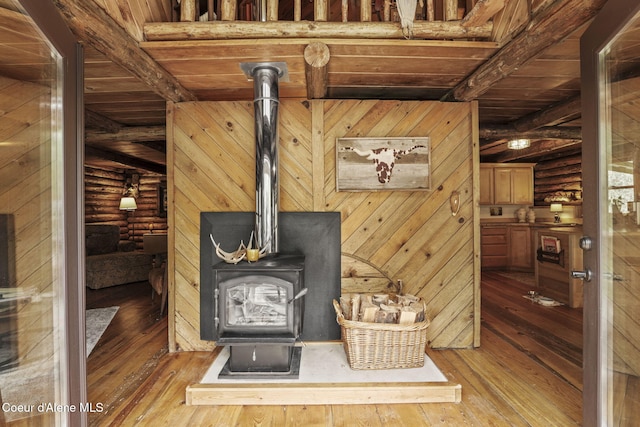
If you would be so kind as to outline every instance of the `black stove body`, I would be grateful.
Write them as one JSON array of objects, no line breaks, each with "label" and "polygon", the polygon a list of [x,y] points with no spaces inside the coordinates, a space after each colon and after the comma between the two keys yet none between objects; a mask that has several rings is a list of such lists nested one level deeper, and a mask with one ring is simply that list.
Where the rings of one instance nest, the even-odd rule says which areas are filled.
[{"label": "black stove body", "polygon": [[265,373],[290,372],[294,355],[294,346],[301,333],[304,316],[304,256],[271,254],[255,263],[228,264],[223,262],[213,266],[213,321],[217,344],[230,346],[230,356],[228,366],[229,372]]}]

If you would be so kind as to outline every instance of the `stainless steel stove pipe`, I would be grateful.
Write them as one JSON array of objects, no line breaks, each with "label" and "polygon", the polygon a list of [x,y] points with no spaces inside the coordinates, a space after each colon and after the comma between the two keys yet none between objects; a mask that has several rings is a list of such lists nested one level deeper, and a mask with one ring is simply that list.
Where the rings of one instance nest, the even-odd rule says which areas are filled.
[{"label": "stainless steel stove pipe", "polygon": [[286,75],[286,64],[280,63],[257,63],[249,64],[245,63],[240,66],[254,80],[254,102],[255,124],[256,154],[256,210],[255,233],[259,248],[267,248],[265,253],[277,253],[279,244],[278,233],[279,191],[278,164],[278,113],[279,99],[278,86],[279,78]]}]

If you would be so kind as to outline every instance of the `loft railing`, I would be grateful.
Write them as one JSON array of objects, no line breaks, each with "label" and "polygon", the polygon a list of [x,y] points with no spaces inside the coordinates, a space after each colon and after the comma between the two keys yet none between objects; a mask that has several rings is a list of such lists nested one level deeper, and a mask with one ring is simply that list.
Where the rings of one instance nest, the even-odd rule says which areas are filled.
[{"label": "loft railing", "polygon": [[[172,0],[174,13],[173,22],[214,21],[218,20],[227,21],[278,21],[280,6],[278,0],[220,0],[216,3],[212,0],[203,1],[195,0]],[[381,21],[385,22],[398,21],[395,0],[358,1],[354,0],[341,0],[340,7],[341,22],[348,22],[350,16],[354,15],[350,7],[359,9],[358,14],[359,22]],[[420,0],[416,12],[415,20],[434,21],[448,21],[461,20],[478,0],[465,0],[465,6],[460,8],[458,0]],[[330,18],[330,0],[313,0],[313,21],[335,21],[338,19]],[[302,0],[293,0],[293,21],[302,21]]]},{"label": "loft railing", "polygon": [[[148,41],[179,40],[198,40],[264,38],[347,38],[388,39],[407,38],[441,40],[463,39],[468,40],[493,40],[493,25],[492,16],[499,10],[503,0],[451,0],[419,0],[409,33],[400,24],[395,0],[289,0],[281,3],[277,0],[199,0],[172,0],[174,8],[173,23],[145,23],[145,36]],[[200,21],[212,21],[210,25],[204,25]]]}]

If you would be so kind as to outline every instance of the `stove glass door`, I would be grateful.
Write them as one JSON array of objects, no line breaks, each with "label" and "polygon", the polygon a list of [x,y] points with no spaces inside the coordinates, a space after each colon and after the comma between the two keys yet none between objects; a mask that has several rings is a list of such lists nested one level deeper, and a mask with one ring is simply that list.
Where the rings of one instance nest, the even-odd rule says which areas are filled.
[{"label": "stove glass door", "polygon": [[223,313],[223,329],[238,331],[245,328],[245,332],[251,332],[254,328],[259,330],[265,327],[270,327],[278,329],[284,328],[286,330],[291,321],[290,312],[292,304],[287,301],[292,298],[293,288],[293,283],[275,277],[258,275],[251,275],[234,278],[220,283],[221,298]]}]

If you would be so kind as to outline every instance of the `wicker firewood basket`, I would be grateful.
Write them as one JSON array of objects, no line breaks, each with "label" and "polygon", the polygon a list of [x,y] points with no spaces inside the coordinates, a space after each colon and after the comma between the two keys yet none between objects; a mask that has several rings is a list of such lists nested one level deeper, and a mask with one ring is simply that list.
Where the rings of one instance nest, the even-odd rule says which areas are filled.
[{"label": "wicker firewood basket", "polygon": [[409,368],[423,367],[427,340],[426,331],[430,323],[429,319],[407,325],[354,321],[346,319],[338,302],[333,299],[333,303],[337,317],[337,321],[341,328],[341,335],[347,358],[351,368],[359,370]]}]

